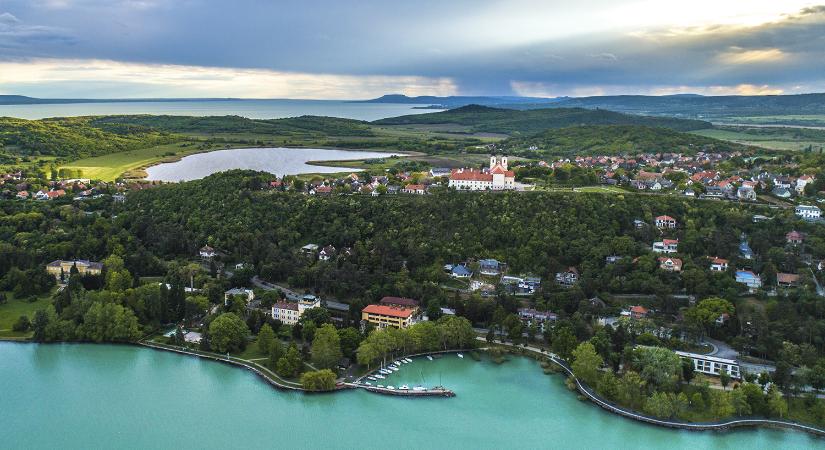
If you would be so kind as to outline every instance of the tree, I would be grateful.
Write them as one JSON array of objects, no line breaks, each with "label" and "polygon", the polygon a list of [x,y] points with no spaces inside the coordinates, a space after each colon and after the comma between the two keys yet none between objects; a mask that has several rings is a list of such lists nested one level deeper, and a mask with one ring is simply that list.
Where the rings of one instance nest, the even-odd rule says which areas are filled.
[{"label": "tree", "polygon": [[700,301],[694,306],[687,309],[684,315],[687,322],[703,332],[707,332],[708,329],[715,324],[716,319],[723,314],[727,314],[732,317],[736,308],[728,301],[719,297],[712,297]]},{"label": "tree", "polygon": [[12,328],[14,332],[24,332],[28,331],[31,327],[31,323],[27,315],[21,315],[18,319],[14,324]]},{"label": "tree", "polygon": [[735,411],[730,398],[727,392],[712,391],[710,394],[710,408],[715,419],[723,419],[732,415]]},{"label": "tree", "polygon": [[584,342],[577,347],[572,353],[573,359],[572,368],[575,375],[580,379],[591,386],[595,384],[600,368],[603,363],[602,357],[597,354],[594,346],[588,342]]},{"label": "tree", "polygon": [[772,415],[781,419],[786,417],[788,413],[788,406],[787,402],[783,397],[779,389],[772,387],[768,394],[768,407],[771,414]]},{"label": "tree", "polygon": [[617,389],[617,397],[621,403],[632,408],[637,408],[639,407],[644,396],[643,391],[646,383],[637,372],[632,371],[628,371],[618,380]]},{"label": "tree", "polygon": [[269,324],[265,324],[261,326],[258,336],[257,343],[258,349],[260,353],[265,355],[269,355],[275,339],[275,334]]},{"label": "tree", "polygon": [[657,417],[666,418],[671,418],[674,414],[674,407],[671,399],[666,392],[654,392],[645,402],[645,406],[644,408],[646,412]]},{"label": "tree", "polygon": [[554,353],[565,359],[569,359],[573,351],[577,345],[577,339],[573,334],[569,327],[560,327],[553,335],[551,346]]},{"label": "tree", "polygon": [[357,329],[350,327],[338,329],[339,338],[342,354],[346,357],[351,358],[355,358],[355,353],[362,338]]},{"label": "tree", "polygon": [[210,343],[214,351],[221,353],[240,351],[244,349],[247,341],[247,337],[250,333],[249,329],[244,321],[234,313],[223,313],[211,322],[209,326]]},{"label": "tree", "polygon": [[280,376],[288,378],[293,378],[299,374],[302,366],[302,361],[300,353],[296,345],[292,344],[278,361],[276,365],[276,371]]},{"label": "tree", "polygon": [[129,271],[124,266],[124,260],[119,256],[114,254],[103,260],[104,269],[106,269],[105,284],[107,289],[114,291],[124,291],[132,286],[132,277]]},{"label": "tree", "polygon": [[277,366],[278,361],[284,354],[284,350],[280,340],[274,338],[270,345],[270,349],[268,354],[269,358],[268,362],[271,369],[275,370]]},{"label": "tree", "polygon": [[695,373],[695,369],[694,364],[692,360],[688,358],[682,358],[682,378],[685,382],[690,383],[694,377]]},{"label": "tree", "polygon": [[678,379],[682,371],[682,363],[680,358],[672,351],[668,349],[659,347],[640,347],[633,350],[633,365],[641,369],[640,374],[646,381],[660,387],[665,387],[673,385]]},{"label": "tree", "polygon": [[731,380],[731,378],[727,371],[723,370],[721,371],[720,372],[720,383],[723,387],[723,389],[726,389]]},{"label": "tree", "polygon": [[337,331],[333,325],[326,324],[317,329],[312,344],[311,351],[312,361],[314,365],[320,368],[327,369],[334,368],[340,361],[343,356],[340,343],[340,338]]},{"label": "tree", "polygon": [[335,387],[336,376],[334,372],[328,369],[324,369],[316,371],[306,372],[302,374],[300,380],[303,388],[312,391],[326,391],[333,390]]},{"label": "tree", "polygon": [[324,324],[332,323],[331,318],[330,312],[325,308],[317,307],[315,308],[311,308],[304,311],[299,320],[300,324],[306,324],[309,322],[313,322],[315,326],[320,326]]},{"label": "tree", "polygon": [[735,389],[730,392],[730,400],[736,415],[742,416],[751,414],[752,410],[748,400],[747,394],[741,389]]}]

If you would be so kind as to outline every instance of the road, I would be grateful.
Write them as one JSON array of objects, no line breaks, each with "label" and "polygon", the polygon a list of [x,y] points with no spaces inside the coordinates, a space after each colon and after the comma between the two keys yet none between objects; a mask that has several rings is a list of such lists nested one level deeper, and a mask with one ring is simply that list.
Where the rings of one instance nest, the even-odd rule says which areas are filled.
[{"label": "road", "polygon": [[296,292],[281,286],[261,280],[257,275],[250,280],[255,287],[266,290],[274,290],[283,292],[287,299],[293,301],[297,301],[301,299],[302,295]]}]

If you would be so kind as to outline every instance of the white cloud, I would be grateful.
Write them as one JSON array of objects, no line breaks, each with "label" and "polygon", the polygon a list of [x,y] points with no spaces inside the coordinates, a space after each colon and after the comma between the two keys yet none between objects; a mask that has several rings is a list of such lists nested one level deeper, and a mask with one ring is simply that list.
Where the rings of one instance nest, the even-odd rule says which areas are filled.
[{"label": "white cloud", "polygon": [[139,92],[141,97],[225,97],[258,98],[345,99],[369,98],[393,92],[415,95],[453,95],[458,91],[455,84],[450,78],[435,78],[416,76],[386,76],[376,75],[362,76],[287,72],[259,69],[245,69],[127,63],[104,60],[80,60],[34,59],[33,60],[0,62],[0,88],[9,93],[23,93],[38,96],[38,86],[60,87],[64,97],[89,96],[89,93],[98,92],[94,97],[118,97],[135,96],[123,93]]}]

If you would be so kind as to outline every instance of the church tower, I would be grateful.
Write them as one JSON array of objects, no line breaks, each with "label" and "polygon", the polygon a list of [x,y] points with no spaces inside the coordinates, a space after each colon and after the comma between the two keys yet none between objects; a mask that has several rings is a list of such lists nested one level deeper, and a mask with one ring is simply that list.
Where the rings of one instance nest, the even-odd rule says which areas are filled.
[{"label": "church tower", "polygon": [[492,170],[496,165],[497,163],[497,159],[495,155],[491,155],[490,158],[490,164],[489,168]]}]

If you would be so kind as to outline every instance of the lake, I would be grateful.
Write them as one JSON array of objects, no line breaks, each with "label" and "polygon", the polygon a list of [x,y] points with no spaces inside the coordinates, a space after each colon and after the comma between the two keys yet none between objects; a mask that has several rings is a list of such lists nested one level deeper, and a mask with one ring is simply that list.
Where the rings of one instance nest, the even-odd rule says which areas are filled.
[{"label": "lake", "polygon": [[375,158],[384,158],[394,155],[390,153],[325,149],[271,148],[244,148],[214,151],[187,156],[176,162],[164,163],[147,168],[147,179],[173,182],[199,179],[218,172],[234,169],[248,169],[269,172],[280,176],[307,173],[329,173],[359,170],[340,167],[333,167],[309,165],[308,161],[353,160]]},{"label": "lake", "polygon": [[6,116],[30,119],[94,115],[122,115],[141,114],[197,116],[212,116],[235,115],[255,119],[273,119],[305,115],[328,116],[369,121],[404,115],[439,111],[430,109],[418,110],[413,107],[425,105],[349,102],[345,101],[273,99],[269,100],[242,100],[196,101],[84,103],[29,105],[0,105],[0,117]]},{"label": "lake", "polygon": [[605,412],[591,404],[580,401],[566,389],[561,375],[545,376],[535,361],[517,357],[502,365],[450,355],[432,362],[420,358],[392,376],[396,382],[418,383],[423,377],[428,386],[440,382],[457,392],[456,398],[407,399],[383,396],[362,391],[309,395],[275,390],[251,372],[215,362],[138,347],[78,344],[41,345],[0,342],[0,366],[2,447],[6,449],[52,448],[71,449],[106,448],[306,448],[425,449],[532,448],[589,449],[810,449],[824,446],[824,441],[802,433],[776,430],[745,430],[723,433],[705,433],[671,430],[637,423]]}]

